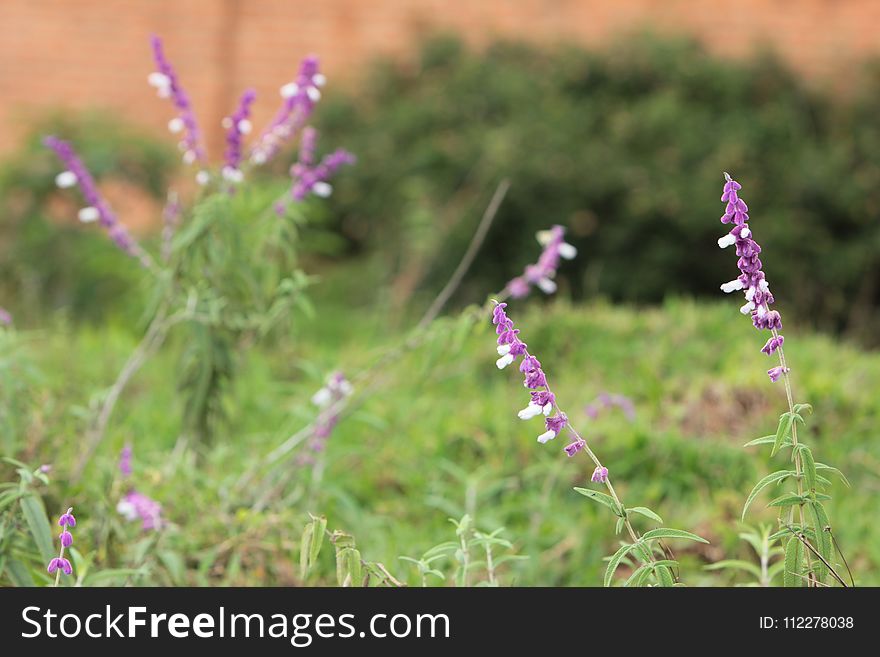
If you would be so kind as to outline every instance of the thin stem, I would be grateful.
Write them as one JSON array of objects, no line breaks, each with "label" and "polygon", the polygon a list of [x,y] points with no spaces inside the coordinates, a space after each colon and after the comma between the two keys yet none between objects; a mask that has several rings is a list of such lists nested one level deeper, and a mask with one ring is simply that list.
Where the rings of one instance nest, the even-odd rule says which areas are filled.
[{"label": "thin stem", "polygon": [[[802,464],[800,453],[797,448],[798,444],[797,431],[797,422],[793,421],[791,425],[792,449],[793,449],[795,466],[797,490],[800,497],[803,497]],[[794,416],[794,406],[792,389],[789,372],[786,362],[782,346],[778,346],[778,351],[780,363],[782,370],[786,395],[790,413]],[[798,506],[798,512],[802,531],[805,526],[805,520],[803,506],[803,501]],[[805,552],[805,556],[808,568],[808,571],[812,571],[812,560],[809,552]],[[773,328],[772,333],[775,338],[779,337],[778,331]],[[821,531],[817,527],[816,532]]]},{"label": "thin stem", "polygon": [[417,329],[424,328],[434,320],[457,288],[473,261],[482,245],[500,206],[510,187],[509,181],[505,178],[498,186],[489,204],[486,209],[467,249],[462,259],[449,280],[428,309],[417,325]]}]

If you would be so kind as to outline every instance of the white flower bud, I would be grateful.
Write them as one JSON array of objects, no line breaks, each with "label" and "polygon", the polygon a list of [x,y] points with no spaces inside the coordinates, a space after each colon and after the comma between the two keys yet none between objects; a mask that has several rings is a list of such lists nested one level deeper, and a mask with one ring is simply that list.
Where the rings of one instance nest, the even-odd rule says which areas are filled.
[{"label": "white flower bud", "polygon": [[199,185],[204,186],[208,184],[210,180],[210,176],[209,172],[204,170],[200,170],[196,175],[195,179]]},{"label": "white flower bud", "polygon": [[537,416],[542,413],[542,408],[538,405],[532,402],[531,401],[527,407],[518,412],[518,417],[523,420],[527,420]]},{"label": "white flower bud", "polygon": [[501,356],[507,355],[511,350],[511,346],[508,344],[503,344],[505,345],[501,345],[497,346],[497,353]]},{"label": "white flower bud", "polygon": [[238,122],[237,126],[239,131],[243,134],[249,134],[252,130],[252,124],[250,120],[246,119],[243,119]]},{"label": "white flower bud", "polygon": [[280,94],[283,98],[287,99],[291,98],[297,94],[299,90],[299,88],[297,84],[293,82],[281,86],[280,90]]},{"label": "white flower bud", "polygon": [[738,278],[731,281],[721,285],[721,290],[726,293],[730,293],[734,291],[742,290],[744,286],[742,282]]},{"label": "white flower bud", "polygon": [[318,102],[321,97],[321,92],[317,87],[313,86],[309,86],[307,89],[307,94],[309,98],[310,98],[312,102]]},{"label": "white flower bud", "polygon": [[577,249],[572,245],[564,242],[559,245],[559,255],[564,259],[570,260],[575,258],[577,254]]},{"label": "white flower bud", "polygon": [[514,356],[510,354],[507,354],[496,360],[496,365],[498,369],[503,369],[509,365],[515,360]]},{"label": "white flower bud", "polygon": [[333,189],[331,185],[323,181],[319,181],[314,184],[312,188],[312,192],[316,195],[322,198],[326,198],[330,196]]},{"label": "white flower bud", "polygon": [[549,278],[544,277],[537,281],[537,285],[544,293],[548,294],[552,294],[557,290],[557,286],[555,282]]},{"label": "white flower bud", "polygon": [[557,435],[553,430],[549,430],[544,433],[538,436],[537,441],[542,444],[544,444],[550,440],[554,439]]},{"label": "white flower bud", "polygon": [[326,76],[320,73],[316,73],[312,78],[312,81],[315,86],[320,87],[324,86],[327,81]]},{"label": "white flower bud", "polygon": [[100,214],[97,208],[90,206],[80,209],[78,213],[78,218],[80,222],[86,223],[90,223],[95,221],[100,218]]},{"label": "white flower bud", "polygon": [[736,239],[730,232],[724,236],[718,239],[718,246],[723,249],[734,244]]},{"label": "white flower bud", "polygon": [[77,178],[75,174],[71,171],[65,171],[58,174],[55,179],[56,185],[60,188],[69,188],[77,184]]},{"label": "white flower bud", "polygon": [[183,120],[179,117],[175,117],[168,122],[168,128],[171,133],[179,133],[184,129],[185,125]]}]

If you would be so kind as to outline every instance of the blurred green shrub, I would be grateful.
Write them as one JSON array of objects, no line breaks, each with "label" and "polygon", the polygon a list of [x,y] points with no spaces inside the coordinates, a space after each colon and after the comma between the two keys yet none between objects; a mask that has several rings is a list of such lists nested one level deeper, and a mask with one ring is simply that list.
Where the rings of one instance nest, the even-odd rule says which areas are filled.
[{"label": "blurred green shrub", "polygon": [[[546,50],[508,43],[495,44],[477,55],[449,37],[430,41],[413,66],[379,62],[360,89],[349,98],[332,98],[322,109],[322,128],[331,143],[344,143],[360,160],[341,182],[335,199],[339,230],[354,250],[375,250],[383,261],[392,290],[427,293],[441,286],[455,266],[497,181],[508,176],[513,184],[480,257],[461,290],[461,301],[476,300],[516,273],[533,254],[533,232],[556,222],[567,226],[582,255],[562,270],[561,279],[575,298],[597,295],[635,302],[654,302],[670,292],[718,297],[720,284],[737,274],[731,255],[714,247],[720,234],[722,171],[728,170],[743,183],[757,237],[766,251],[765,267],[783,311],[827,330],[846,331],[872,341],[880,321],[880,113],[878,92],[845,101],[813,91],[771,57],[759,56],[745,63],[713,59],[692,42],[639,36],[594,53],[564,46]],[[868,89],[880,89],[880,70],[868,73]]]},{"label": "blurred green shrub", "polygon": [[104,231],[84,228],[75,221],[77,206],[53,205],[72,203],[71,195],[58,194],[54,180],[58,170],[57,158],[41,144],[46,134],[60,134],[72,140],[103,187],[109,184],[118,186],[117,196],[135,192],[141,204],[155,204],[160,212],[169,178],[177,161],[173,147],[135,131],[107,115],[92,114],[78,117],[51,117],[37,126],[20,151],[0,165],[0,297],[13,313],[17,324],[32,323],[45,311],[62,310],[77,320],[95,321],[106,319],[108,315],[140,313],[143,305],[138,283],[143,273],[108,240]]}]

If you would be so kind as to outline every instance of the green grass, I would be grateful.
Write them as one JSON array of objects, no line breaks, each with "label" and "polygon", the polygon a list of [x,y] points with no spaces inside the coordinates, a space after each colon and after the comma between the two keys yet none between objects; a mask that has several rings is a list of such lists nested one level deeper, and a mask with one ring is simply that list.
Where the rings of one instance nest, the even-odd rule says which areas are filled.
[{"label": "green grass", "polygon": [[[326,470],[318,490],[310,490],[310,468],[291,463],[282,470],[284,486],[261,511],[252,510],[257,484],[241,485],[242,475],[262,456],[311,419],[310,398],[324,374],[337,367],[352,373],[401,340],[380,308],[348,307],[321,299],[334,282],[313,291],[317,317],[297,320],[294,334],[244,352],[235,386],[227,396],[228,423],[221,436],[199,453],[175,452],[181,408],[174,377],[180,350],[174,339],[136,377],[117,407],[106,439],[82,481],[73,487],[65,478],[82,445],[84,421],[90,399],[111,382],[137,340],[129,328],[70,328],[64,325],[18,335],[17,358],[33,366],[16,379],[16,434],[4,436],[6,449],[35,466],[48,461],[55,467],[45,501],[51,514],[72,503],[78,512],[76,547],[93,558],[95,568],[146,567],[141,584],[298,585],[299,538],[309,512],[328,516],[328,528],[353,533],[365,559],[383,562],[394,575],[416,585],[417,575],[399,556],[417,557],[436,544],[455,538],[449,518],[469,513],[484,532],[502,527],[520,559],[501,566],[501,583],[527,585],[600,585],[604,558],[618,546],[612,515],[572,490],[587,485],[593,464],[581,454],[571,460],[564,455],[562,438],[541,447],[535,441],[540,421],[521,422],[515,413],[528,402],[517,371],[495,369],[494,335],[488,321],[472,328],[450,319],[437,325],[428,343],[376,372],[352,414],[340,423],[328,446]],[[691,530],[711,540],[711,545],[673,544],[689,585],[730,584],[734,575],[704,571],[703,565],[726,558],[752,558],[738,535],[744,498],[759,477],[785,464],[785,455],[769,460],[769,447],[743,449],[744,442],[773,432],[785,404],[782,384],[772,385],[764,372],[773,362],[758,352],[763,340],[732,302],[705,306],[675,299],[656,309],[640,310],[604,305],[570,306],[563,300],[547,303],[536,300],[512,303],[508,310],[533,352],[540,358],[560,402],[608,467],[625,504],[650,506],[671,526]],[[804,436],[819,460],[838,467],[851,479],[851,490],[836,481],[828,508],[834,531],[860,584],[880,584],[880,532],[875,523],[880,474],[880,450],[874,432],[880,412],[880,356],[786,326],[786,354],[792,366],[796,399],[815,406]],[[126,441],[134,444],[136,487],[161,501],[170,525],[159,537],[141,535],[136,525],[123,523],[114,510],[122,487],[114,478],[118,452]],[[638,412],[634,423],[615,410],[589,421],[583,407],[603,391],[628,395]],[[310,583],[333,583],[332,550],[325,549]],[[754,506],[748,521],[776,522],[764,496]]]}]

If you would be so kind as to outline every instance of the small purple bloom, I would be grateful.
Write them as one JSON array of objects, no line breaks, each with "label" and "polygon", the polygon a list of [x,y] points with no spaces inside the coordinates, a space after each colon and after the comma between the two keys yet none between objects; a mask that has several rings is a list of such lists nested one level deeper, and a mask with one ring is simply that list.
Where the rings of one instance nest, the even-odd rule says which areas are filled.
[{"label": "small purple bloom", "polygon": [[56,557],[51,560],[47,569],[50,574],[55,573],[59,569],[67,575],[72,574],[72,567],[70,562],[68,559],[61,557]]},{"label": "small purple bloom", "polygon": [[66,526],[71,528],[76,526],[76,520],[72,513],[72,507],[67,510],[67,512],[61,515],[58,522],[58,525],[64,527]]},{"label": "small purple bloom", "polygon": [[571,443],[566,446],[564,450],[569,457],[572,457],[586,446],[586,442],[582,438],[577,438]]},{"label": "small purple bloom", "polygon": [[592,474],[591,481],[597,483],[606,483],[608,479],[608,468],[603,466],[597,466]]},{"label": "small purple bloom", "polygon": [[68,531],[65,528],[60,535],[60,541],[62,546],[66,548],[72,544],[73,540],[72,534]]},{"label": "small purple bloom", "polygon": [[12,317],[10,313],[6,310],[0,306],[0,325],[7,325],[5,326],[11,325],[12,321]]},{"label": "small purple bloom", "polygon": [[790,371],[790,368],[785,367],[781,366],[777,366],[768,370],[767,373],[772,383],[776,381],[785,374]]},{"label": "small purple bloom", "polygon": [[526,296],[533,285],[538,287],[547,294],[551,294],[556,291],[557,286],[554,280],[561,258],[572,259],[578,254],[576,248],[564,241],[565,228],[559,225],[555,225],[549,230],[540,231],[537,235],[537,240],[544,248],[536,264],[530,265],[525,268],[524,274],[513,279],[506,285],[506,291],[514,298],[520,298]]},{"label": "small purple bloom", "polygon": [[342,166],[355,164],[356,159],[354,155],[343,149],[339,149],[323,158],[319,164],[315,165],[315,152],[317,137],[317,132],[314,128],[308,127],[303,131],[303,135],[298,162],[291,167],[290,171],[293,182],[290,193],[292,200],[302,202],[310,193],[323,198],[328,197],[332,192],[332,186],[328,182]]},{"label": "small purple bloom", "polygon": [[779,347],[783,346],[784,340],[784,336],[778,335],[768,339],[761,351],[767,355],[771,355],[777,351]]}]

